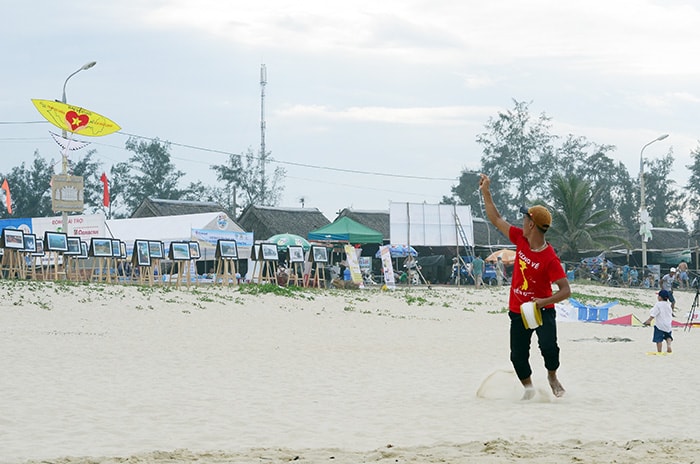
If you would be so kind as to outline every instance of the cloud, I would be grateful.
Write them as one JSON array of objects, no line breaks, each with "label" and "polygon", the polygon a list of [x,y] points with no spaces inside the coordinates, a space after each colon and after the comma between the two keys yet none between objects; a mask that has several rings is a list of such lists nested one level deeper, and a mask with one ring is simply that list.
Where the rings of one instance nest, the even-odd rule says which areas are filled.
[{"label": "cloud", "polygon": [[276,110],[275,117],[284,118],[299,118],[332,121],[384,123],[410,125],[458,125],[472,124],[476,121],[481,125],[486,118],[495,114],[501,108],[489,107],[478,107],[458,106],[436,107],[398,108],[376,106],[354,107],[339,109],[321,105],[295,105]]}]

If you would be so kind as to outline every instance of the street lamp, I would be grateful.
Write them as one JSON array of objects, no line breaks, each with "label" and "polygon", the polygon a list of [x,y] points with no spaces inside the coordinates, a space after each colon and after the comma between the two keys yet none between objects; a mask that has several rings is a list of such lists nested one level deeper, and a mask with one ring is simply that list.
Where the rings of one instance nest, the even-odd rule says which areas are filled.
[{"label": "street lamp", "polygon": [[[66,92],[66,86],[69,80],[75,75],[81,71],[90,69],[96,65],[96,61],[92,61],[85,64],[66,78],[63,85],[62,94],[62,103],[67,103]],[[67,174],[67,159],[66,150],[64,150],[62,161],[62,174]],[[67,135],[65,128],[62,131],[62,136],[65,138]]]},{"label": "street lamp", "polygon": [[[66,92],[66,86],[71,77],[84,70],[87,70],[93,67],[97,64],[96,61],[92,61],[85,64],[78,69],[67,77],[64,82],[62,92],[62,97],[61,101],[65,104],[67,103]],[[67,175],[67,165],[68,161],[67,156],[67,148],[62,151],[62,175]],[[68,221],[67,216],[67,212],[63,210],[62,215],[62,230],[64,233],[68,233],[68,229],[67,224]],[[67,135],[66,129],[62,129],[62,135],[65,139]]]},{"label": "street lamp", "polygon": [[[643,146],[640,152],[640,221],[643,221],[643,214],[646,210],[645,201],[644,166],[643,153],[646,147],[658,141],[666,139],[670,134],[663,134]],[[642,237],[642,273],[647,266],[647,250],[645,237]]]}]

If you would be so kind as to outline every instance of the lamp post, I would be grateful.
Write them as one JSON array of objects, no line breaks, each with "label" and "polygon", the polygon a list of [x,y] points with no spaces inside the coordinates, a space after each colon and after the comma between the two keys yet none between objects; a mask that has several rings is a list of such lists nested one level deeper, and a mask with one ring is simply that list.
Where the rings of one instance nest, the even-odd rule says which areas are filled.
[{"label": "lamp post", "polygon": [[[66,86],[71,77],[84,70],[87,70],[93,67],[97,64],[96,61],[92,61],[85,64],[75,71],[68,76],[65,80],[63,85],[61,102],[65,104],[67,103],[66,92]],[[67,149],[64,149],[62,153],[62,175],[67,175],[67,165],[68,161],[67,156]],[[67,224],[68,221],[67,216],[67,212],[63,211],[62,214],[62,230],[64,233],[68,233],[68,229]],[[62,135],[65,139],[67,137],[67,133],[66,129],[62,129]]]},{"label": "lamp post", "polygon": [[[658,141],[666,139],[670,134],[663,134],[643,146],[640,152],[640,222],[642,219],[642,213],[646,210],[645,199],[644,167],[644,163],[643,154],[646,147]],[[647,265],[647,251],[645,238],[642,236],[642,273]]]}]

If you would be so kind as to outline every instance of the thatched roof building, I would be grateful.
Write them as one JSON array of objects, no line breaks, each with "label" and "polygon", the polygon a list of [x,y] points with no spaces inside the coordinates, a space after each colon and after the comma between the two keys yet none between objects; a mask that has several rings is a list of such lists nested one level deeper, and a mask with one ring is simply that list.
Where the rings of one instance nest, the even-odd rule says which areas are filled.
[{"label": "thatched roof building", "polygon": [[[646,243],[647,264],[676,265],[683,259],[690,264],[693,260],[692,268],[697,266],[697,259],[690,253],[696,249],[695,241],[688,232],[682,229],[666,228],[651,228],[652,238]],[[634,249],[629,249],[623,245],[613,247],[607,257],[617,264],[626,263],[635,266],[641,266],[642,261],[642,244],[640,234],[627,238]]]},{"label": "thatched roof building", "polygon": [[162,199],[146,198],[132,214],[131,218],[157,217],[162,216],[173,216],[214,212],[225,212],[221,206],[214,202],[191,201]]},{"label": "thatched roof building", "polygon": [[287,233],[296,234],[306,239],[308,233],[331,223],[317,208],[309,208],[273,207],[249,205],[243,211],[236,222],[245,230],[254,233],[255,240],[264,240],[276,234]]}]

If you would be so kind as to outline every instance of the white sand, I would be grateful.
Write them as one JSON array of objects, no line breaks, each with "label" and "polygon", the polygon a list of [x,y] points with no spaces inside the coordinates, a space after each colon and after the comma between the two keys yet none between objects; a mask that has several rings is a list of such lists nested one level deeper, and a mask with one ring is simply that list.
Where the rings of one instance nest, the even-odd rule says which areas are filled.
[{"label": "white sand", "polygon": [[[674,354],[650,357],[652,329],[573,322],[558,324],[562,363],[559,377],[568,393],[561,399],[552,398],[535,340],[532,361],[538,395],[532,402],[519,401],[522,392],[508,361],[507,289],[416,288],[388,293],[376,291],[307,291],[297,298],[268,295],[242,295],[235,289],[203,288],[175,290],[95,285],[66,286],[0,280],[5,296],[0,303],[0,463],[42,461],[67,463],[110,462],[169,463],[333,462],[576,463],[618,462],[625,463],[694,462],[700,452],[700,418],[696,415],[700,392],[700,329],[674,329]],[[649,303],[646,309],[629,304],[613,306],[610,317],[633,313],[644,321],[656,297],[653,291],[573,285],[574,292],[612,296]],[[696,293],[676,292],[683,323]]]}]

